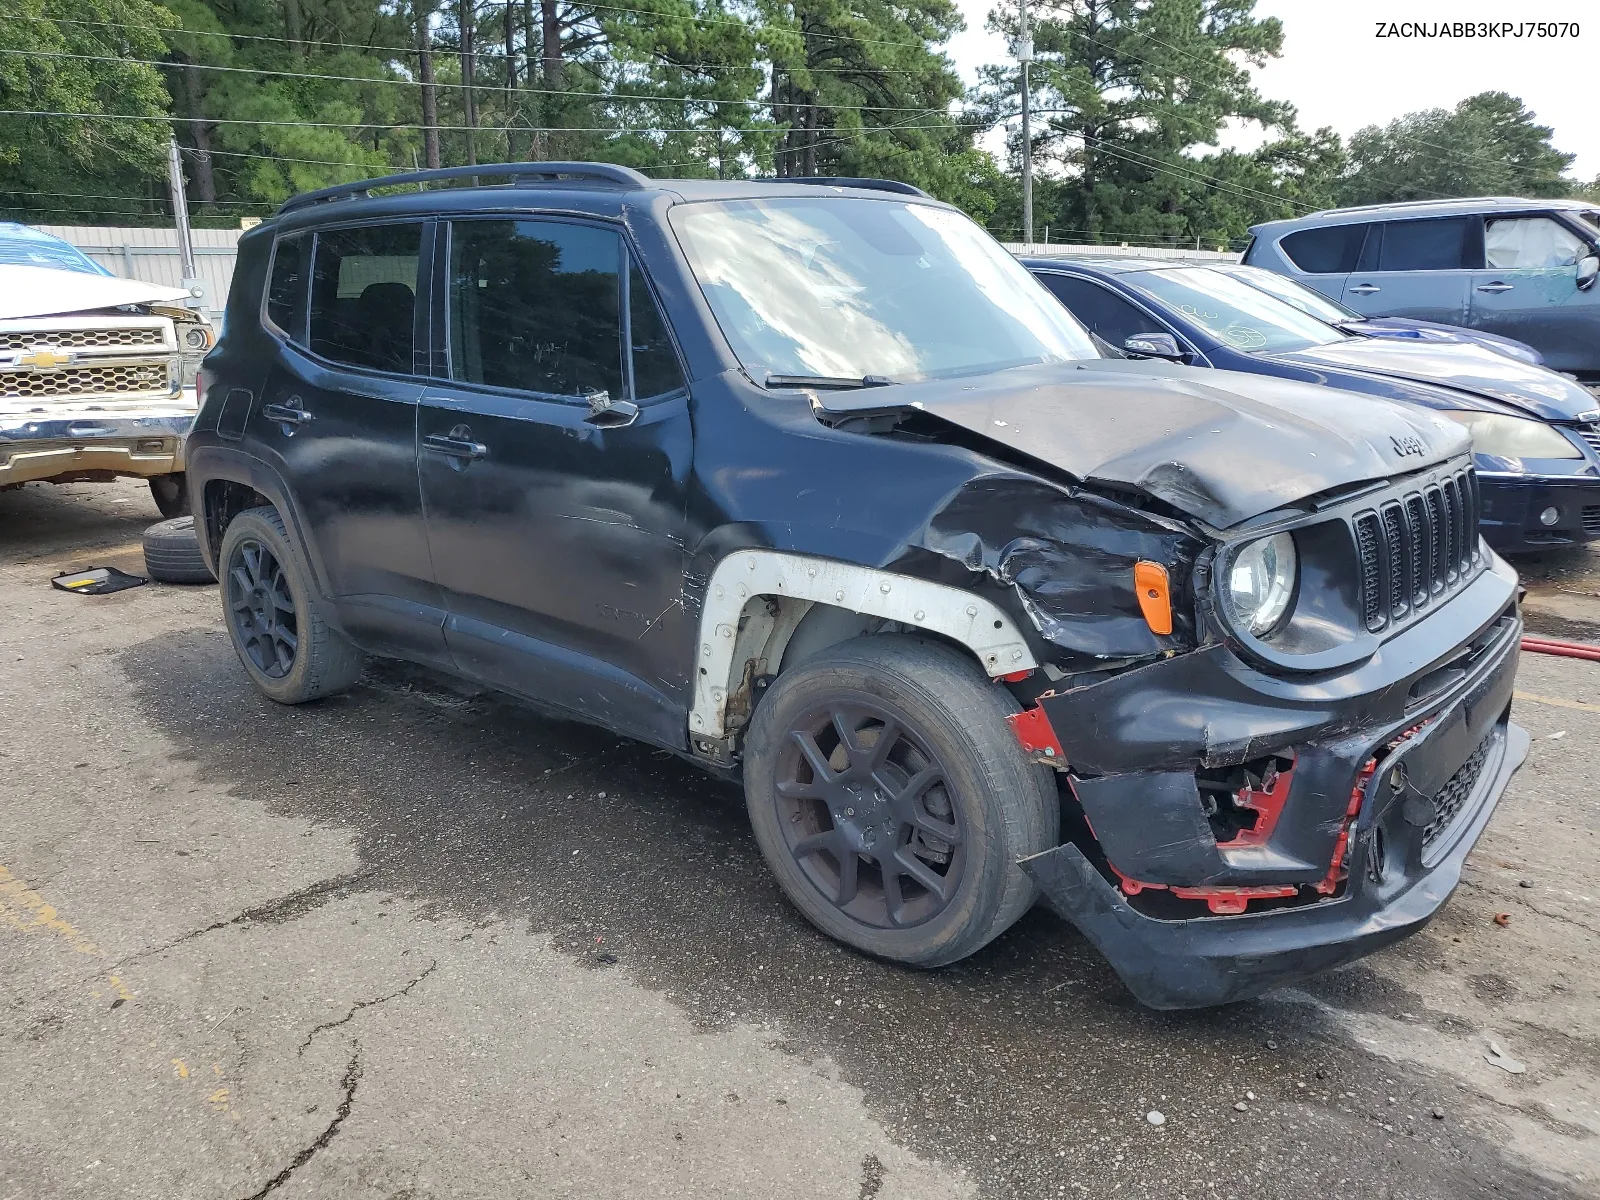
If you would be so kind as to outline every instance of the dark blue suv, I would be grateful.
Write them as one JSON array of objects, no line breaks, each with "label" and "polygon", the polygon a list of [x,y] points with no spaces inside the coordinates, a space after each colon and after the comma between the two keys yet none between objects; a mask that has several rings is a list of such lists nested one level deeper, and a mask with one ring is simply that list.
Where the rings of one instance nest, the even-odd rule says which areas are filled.
[{"label": "dark blue suv", "polygon": [[1137,259],[1074,260],[1039,258],[1026,263],[1071,312],[1116,353],[1130,351],[1187,365],[1260,374],[1366,393],[1427,410],[1469,428],[1483,497],[1482,534],[1501,554],[1585,543],[1600,536],[1600,401],[1569,377],[1485,347],[1466,343],[1370,337],[1338,328],[1227,270],[1190,262]]},{"label": "dark blue suv", "polygon": [[189,443],[189,480],[203,548],[221,583],[224,619],[244,670],[268,698],[298,704],[354,684],[365,653],[419,662],[652,744],[744,786],[754,835],[788,899],[821,930],[873,956],[928,968],[972,955],[1043,895],[1096,943],[1142,1000],[1162,1007],[1222,1003],[1349,960],[1420,928],[1446,899],[1528,743],[1508,717],[1521,628],[1515,574],[1476,536],[1479,496],[1464,427],[1378,400],[1292,382],[1111,360],[1023,268],[960,212],[901,184],[857,180],[655,181],[613,165],[530,163],[420,173],[311,193],[242,238],[223,340],[205,364],[205,403]]}]

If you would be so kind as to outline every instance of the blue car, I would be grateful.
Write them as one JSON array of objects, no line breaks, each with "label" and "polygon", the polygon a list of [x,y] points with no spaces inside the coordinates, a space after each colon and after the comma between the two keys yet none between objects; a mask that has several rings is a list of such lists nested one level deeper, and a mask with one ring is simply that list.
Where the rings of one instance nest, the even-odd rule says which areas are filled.
[{"label": "blue car", "polygon": [[66,270],[111,277],[112,273],[65,240],[55,236],[16,222],[0,221],[0,265],[32,266]]},{"label": "blue car", "polygon": [[1475,344],[1354,336],[1217,268],[1147,259],[1101,260],[1024,259],[1029,269],[1101,343],[1104,352],[1311,382],[1429,408],[1471,430],[1483,500],[1482,534],[1498,552],[1511,553],[1578,544],[1600,537],[1600,408],[1594,395],[1568,377]]},{"label": "blue car", "polygon": [[1345,332],[1361,336],[1391,338],[1414,342],[1439,342],[1475,344],[1533,365],[1544,365],[1544,356],[1526,343],[1485,331],[1405,317],[1370,317],[1331,299],[1312,288],[1295,280],[1258,267],[1220,262],[1207,264],[1210,269],[1220,271],[1271,294],[1316,318]]}]

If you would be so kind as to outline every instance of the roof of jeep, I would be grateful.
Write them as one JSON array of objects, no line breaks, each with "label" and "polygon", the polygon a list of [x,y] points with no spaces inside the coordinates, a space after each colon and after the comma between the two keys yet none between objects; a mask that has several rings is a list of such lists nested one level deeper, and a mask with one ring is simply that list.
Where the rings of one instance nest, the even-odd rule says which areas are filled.
[{"label": "roof of jeep", "polygon": [[[632,169],[611,164],[573,162],[496,164],[405,173],[343,184],[292,197],[280,207],[278,217],[367,215],[383,211],[413,212],[421,208],[454,212],[553,206],[615,216],[627,201],[653,195],[688,201],[729,200],[817,196],[821,193],[939,203],[916,188],[896,181],[864,179],[779,179],[757,180],[652,179]],[[374,189],[406,189],[397,193],[373,196]],[[485,178],[507,181],[484,183]],[[429,187],[440,182],[451,186]]]}]

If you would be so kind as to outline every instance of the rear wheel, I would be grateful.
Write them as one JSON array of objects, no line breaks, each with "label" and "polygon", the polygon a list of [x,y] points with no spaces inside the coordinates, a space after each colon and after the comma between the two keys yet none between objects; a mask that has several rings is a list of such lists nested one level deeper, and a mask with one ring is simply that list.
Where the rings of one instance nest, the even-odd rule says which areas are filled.
[{"label": "rear wheel", "polygon": [[255,685],[272,700],[287,704],[302,703],[346,689],[359,678],[362,656],[343,634],[328,624],[318,600],[299,563],[279,514],[271,507],[260,507],[240,513],[228,524],[219,554],[219,575],[228,630],[238,656]]},{"label": "rear wheel", "polygon": [[894,635],[857,638],[822,652],[780,676],[756,709],[745,743],[746,798],[757,841],[786,894],[805,916],[831,936],[873,955],[921,966],[943,965],[973,953],[1013,924],[1033,902],[1037,892],[1015,861],[1056,845],[1060,810],[1050,770],[1028,762],[1004,718],[1018,709],[1009,693],[989,680],[966,655],[941,644]]}]

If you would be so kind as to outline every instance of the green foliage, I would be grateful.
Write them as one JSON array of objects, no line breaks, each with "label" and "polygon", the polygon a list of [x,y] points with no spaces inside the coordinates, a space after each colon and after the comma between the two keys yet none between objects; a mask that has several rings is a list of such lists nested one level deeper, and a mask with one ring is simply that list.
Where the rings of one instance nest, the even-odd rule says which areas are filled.
[{"label": "green foliage", "polygon": [[[160,29],[174,23],[170,13],[148,0],[14,0],[0,24],[0,110],[161,117],[170,104],[158,69],[128,60],[161,58],[164,52]],[[0,204],[39,211],[45,222],[70,223],[76,210],[90,210],[89,222],[114,220],[103,213],[137,212],[142,198],[158,193],[164,170],[168,132],[165,121],[85,119],[0,116],[0,175],[7,183]]]},{"label": "green foliage", "polygon": [[1575,156],[1555,150],[1551,144],[1552,129],[1535,123],[1535,117],[1516,97],[1491,90],[1463,99],[1453,110],[1435,109],[1408,114],[1382,127],[1368,126],[1351,137],[1349,147],[1350,171],[1342,186],[1343,203],[1359,204],[1486,195],[1565,196],[1577,186],[1563,175]]},{"label": "green foliage", "polygon": [[[1012,123],[1008,171],[974,143],[984,123],[1015,118],[1019,81],[1015,64],[993,66],[969,96],[940,48],[963,25],[954,0],[608,0],[603,8],[570,0],[30,0],[14,0],[0,31],[0,109],[147,118],[0,117],[0,206],[37,222],[165,219],[165,141],[174,131],[184,154],[191,212],[200,224],[266,214],[291,193],[424,165],[567,158],[615,161],[668,177],[877,176],[908,181],[963,207],[1003,237],[1016,238],[1021,222],[1018,131]],[[1248,70],[1279,53],[1280,22],[1253,16],[1254,0],[1055,0],[1035,9],[1035,227],[1057,240],[1216,245],[1238,240],[1251,223],[1348,201],[1499,192],[1555,196],[1579,187],[1562,176],[1569,162],[1517,99],[1495,92],[1359,132],[1346,151],[1332,130],[1300,131],[1292,108],[1257,95]],[[1250,153],[1214,149],[1226,127],[1259,127],[1266,141]],[[1000,0],[990,27],[1014,34],[1015,3]]]},{"label": "green foliage", "polygon": [[[1279,21],[1253,17],[1254,0],[1060,0],[1037,9],[1030,87],[1036,114],[1032,149],[1041,175],[1058,180],[1037,189],[1035,233],[1048,223],[1064,240],[1205,243],[1239,237],[1250,222],[1296,211],[1295,204],[1319,204],[1327,198],[1329,178],[1338,161],[1338,139],[1329,130],[1306,136],[1295,127],[1292,107],[1263,99],[1253,88],[1248,68],[1278,54],[1283,38]],[[1011,116],[1018,111],[1019,68],[1009,65],[988,68],[982,96],[991,117]],[[1196,152],[1213,145],[1229,122],[1254,124],[1278,135],[1253,154]],[[1015,11],[1007,5],[993,12],[990,27],[1015,37]],[[1021,158],[1020,130],[1012,127],[1012,164]]]}]

